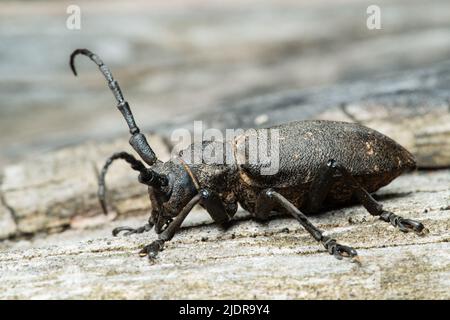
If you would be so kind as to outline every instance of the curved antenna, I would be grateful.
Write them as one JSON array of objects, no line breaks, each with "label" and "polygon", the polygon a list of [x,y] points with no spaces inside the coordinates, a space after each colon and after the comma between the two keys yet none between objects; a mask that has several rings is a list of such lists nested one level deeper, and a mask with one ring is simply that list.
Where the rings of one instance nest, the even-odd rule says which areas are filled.
[{"label": "curved antenna", "polygon": [[87,56],[98,66],[101,72],[106,79],[109,87],[113,94],[118,104],[117,107],[119,109],[128,125],[130,134],[132,135],[129,142],[134,149],[147,164],[151,166],[156,162],[157,158],[155,154],[149,145],[144,135],[140,131],[140,130],[136,124],[135,120],[128,103],[123,96],[119,84],[113,77],[109,69],[98,56],[87,49],[77,49],[70,55],[70,67],[76,77],[77,73],[74,63],[75,57],[80,54]]},{"label": "curved antenna", "polygon": [[168,184],[167,176],[159,174],[150,169],[146,168],[142,162],[138,160],[132,155],[126,152],[120,152],[114,154],[107,159],[102,169],[98,179],[98,197],[104,214],[107,214],[106,195],[106,188],[105,177],[109,167],[115,160],[120,159],[124,160],[131,165],[132,169],[140,173],[139,181],[143,183],[154,187],[159,188]]}]

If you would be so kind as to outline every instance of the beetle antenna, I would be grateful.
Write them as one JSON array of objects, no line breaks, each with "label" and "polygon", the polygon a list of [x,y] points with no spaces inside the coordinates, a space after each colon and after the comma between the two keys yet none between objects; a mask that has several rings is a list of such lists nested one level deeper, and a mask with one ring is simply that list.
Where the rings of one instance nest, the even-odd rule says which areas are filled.
[{"label": "beetle antenna", "polygon": [[76,77],[77,73],[74,63],[75,57],[80,54],[87,56],[98,66],[101,72],[106,79],[109,87],[113,94],[118,104],[117,107],[119,109],[128,125],[131,136],[130,141],[129,141],[131,145],[145,162],[151,166],[156,162],[157,158],[154,152],[149,145],[144,135],[140,131],[135,121],[129,105],[127,101],[125,101],[118,83],[113,77],[109,69],[98,56],[87,49],[77,49],[70,55],[70,67]]},{"label": "beetle antenna", "polygon": [[100,173],[98,180],[98,195],[99,201],[103,210],[104,214],[107,214],[106,195],[106,188],[105,177],[109,167],[115,160],[120,159],[124,160],[131,165],[132,169],[139,172],[140,174],[139,178],[140,182],[154,187],[159,188],[168,184],[168,181],[166,176],[157,173],[150,169],[146,168],[144,164],[139,160],[132,155],[126,152],[118,152],[120,153],[115,153],[107,159]]}]

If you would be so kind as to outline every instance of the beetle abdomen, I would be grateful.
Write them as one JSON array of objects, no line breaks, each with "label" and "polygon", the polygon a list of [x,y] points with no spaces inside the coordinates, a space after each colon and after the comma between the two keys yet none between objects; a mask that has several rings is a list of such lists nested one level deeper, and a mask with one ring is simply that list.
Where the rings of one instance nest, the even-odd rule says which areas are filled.
[{"label": "beetle abdomen", "polygon": [[[306,192],[307,187],[319,173],[323,166],[328,160],[333,159],[347,168],[369,192],[373,192],[390,182],[403,172],[415,168],[415,162],[413,156],[404,148],[388,137],[376,131],[358,124],[332,121],[303,121],[293,122],[269,128],[271,130],[277,130],[279,138],[279,167],[277,173],[270,175],[262,175],[263,164],[241,160],[239,167],[241,182],[249,188],[256,190],[268,188],[274,188],[287,191],[294,187],[298,193]],[[249,137],[257,135],[259,131],[264,129],[248,130],[244,135],[236,138],[236,150],[245,150],[245,142]],[[339,184],[329,192],[331,196]],[[248,149],[244,157],[249,155]],[[246,194],[247,199],[252,195]]]}]

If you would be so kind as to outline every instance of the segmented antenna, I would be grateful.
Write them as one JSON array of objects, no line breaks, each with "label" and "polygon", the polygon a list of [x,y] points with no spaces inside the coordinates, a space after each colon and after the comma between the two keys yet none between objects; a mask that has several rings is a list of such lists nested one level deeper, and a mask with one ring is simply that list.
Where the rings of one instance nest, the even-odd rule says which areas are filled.
[{"label": "segmented antenna", "polygon": [[157,158],[155,154],[149,145],[144,135],[140,133],[140,129],[137,126],[129,105],[127,101],[125,101],[118,82],[114,79],[110,70],[109,69],[98,56],[87,49],[77,49],[70,55],[70,67],[75,76],[77,76],[77,72],[74,63],[75,57],[80,54],[87,56],[96,64],[107,81],[108,85],[114,96],[118,104],[117,107],[122,114],[129,128],[129,131],[132,136],[129,141],[132,146],[140,156],[148,165],[152,165],[156,162]]},{"label": "segmented antenna", "polygon": [[124,160],[131,165],[132,169],[140,173],[140,182],[158,188],[167,185],[168,181],[166,176],[157,173],[150,169],[145,167],[145,166],[142,162],[138,160],[132,155],[126,152],[118,152],[109,157],[106,161],[100,173],[98,180],[98,196],[100,204],[104,213],[107,214],[106,195],[106,188],[105,177],[109,167],[116,160],[120,159]]}]

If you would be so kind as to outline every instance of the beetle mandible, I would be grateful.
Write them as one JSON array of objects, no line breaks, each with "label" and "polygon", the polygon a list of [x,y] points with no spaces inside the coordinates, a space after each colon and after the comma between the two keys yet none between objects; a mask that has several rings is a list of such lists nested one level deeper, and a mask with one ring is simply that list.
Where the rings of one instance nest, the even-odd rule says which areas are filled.
[{"label": "beetle mandible", "polygon": [[154,259],[163,248],[165,242],[171,240],[193,207],[198,204],[205,208],[214,221],[225,228],[230,224],[239,204],[255,218],[262,221],[267,220],[272,212],[287,213],[297,220],[329,253],[339,259],[344,257],[356,258],[357,253],[354,248],[339,244],[336,240],[329,237],[311,223],[306,215],[357,201],[371,214],[405,232],[413,231],[421,235],[428,230],[420,222],[404,218],[384,209],[382,205],[372,197],[371,193],[388,184],[402,173],[415,168],[415,160],[409,152],[390,138],[376,131],[355,123],[316,120],[291,122],[274,127],[279,133],[279,171],[272,175],[261,175],[262,163],[248,163],[249,151],[246,146],[250,134],[246,132],[229,141],[202,141],[202,148],[216,147],[220,150],[231,150],[244,149],[244,161],[231,163],[188,163],[182,159],[194,151],[192,145],[166,162],[160,162],[137,126],[128,103],[124,98],[118,83],[113,77],[109,69],[97,55],[86,49],[77,49],[70,55],[70,67],[77,76],[74,60],[78,53],[87,56],[99,67],[117,101],[117,106],[127,123],[131,135],[130,144],[145,163],[126,152],[115,153],[108,158],[99,176],[99,199],[105,215],[107,211],[105,196],[105,175],[112,162],[119,158],[129,163],[132,169],[139,172],[139,182],[147,185],[152,208],[148,223],[139,228],[120,227],[113,230],[114,237],[123,231],[127,235],[149,231],[154,227],[159,239],[142,248],[140,255]]}]

